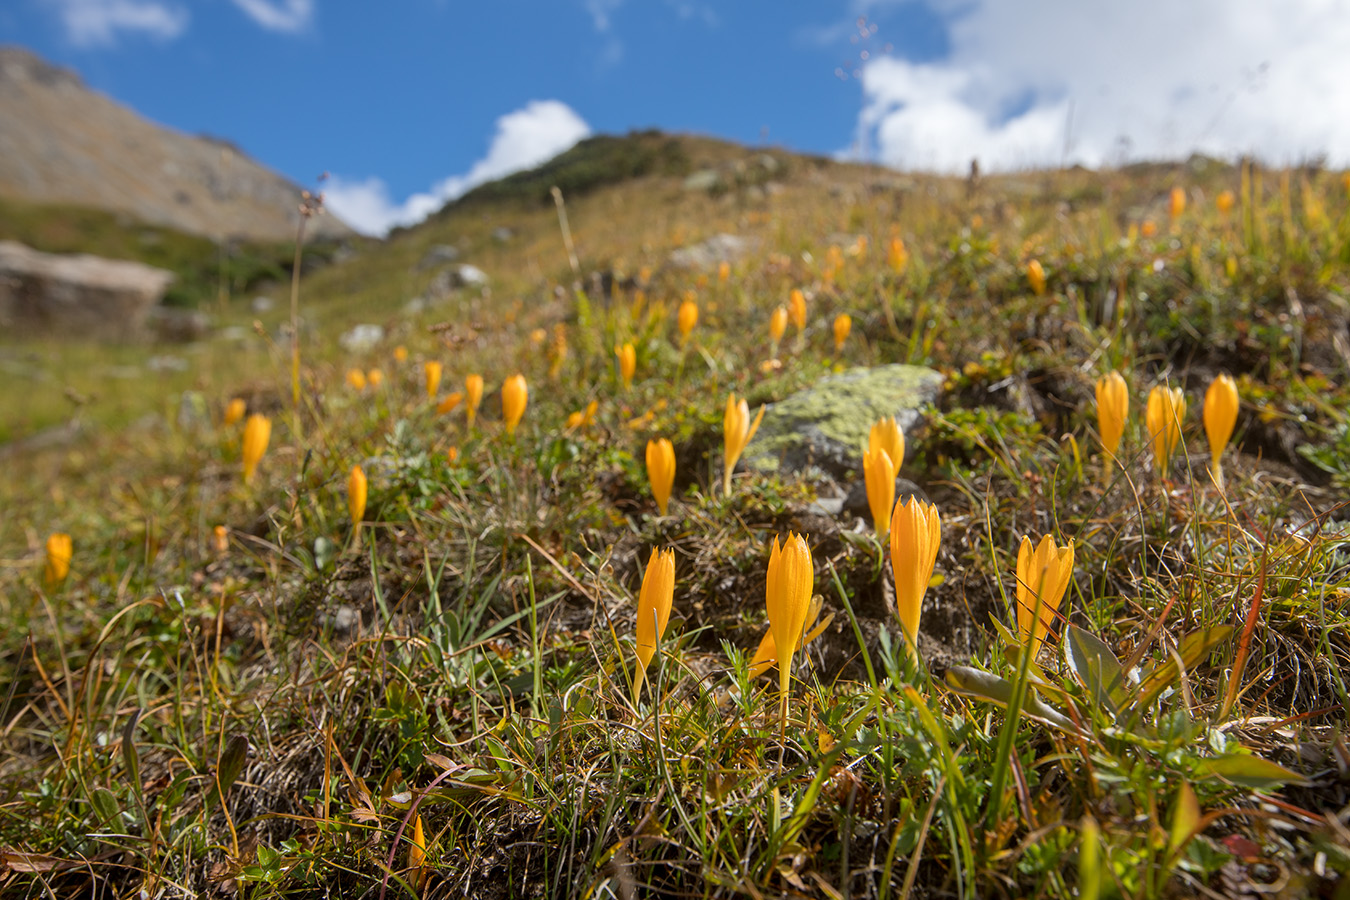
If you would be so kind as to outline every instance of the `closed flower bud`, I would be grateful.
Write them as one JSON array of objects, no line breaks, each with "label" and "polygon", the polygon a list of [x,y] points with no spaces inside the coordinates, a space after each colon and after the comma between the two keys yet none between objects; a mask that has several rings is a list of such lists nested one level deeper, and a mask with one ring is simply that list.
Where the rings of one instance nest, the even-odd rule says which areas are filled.
[{"label": "closed flower bud", "polygon": [[1232,435],[1236,422],[1239,404],[1237,387],[1232,377],[1222,373],[1214,379],[1206,392],[1203,410],[1203,419],[1212,458],[1212,470],[1217,485],[1222,491],[1224,484],[1221,457]]},{"label": "closed flower bud", "polygon": [[251,481],[259,463],[266,451],[270,440],[271,426],[270,419],[260,414],[252,414],[246,421],[242,445],[243,478],[246,484]]},{"label": "closed flower bud", "polygon": [[1115,458],[1123,435],[1129,407],[1128,389],[1124,378],[1117,372],[1113,370],[1097,380],[1095,388],[1099,432],[1104,452],[1111,458]]},{"label": "closed flower bud", "polygon": [[468,426],[472,428],[483,395],[484,381],[480,374],[469,374],[465,380],[466,417]]},{"label": "closed flower bud", "polygon": [[508,435],[513,435],[524,414],[528,399],[528,389],[524,375],[517,374],[506,378],[502,388],[502,405],[503,415]]},{"label": "closed flower bud", "polygon": [[906,501],[895,505],[890,523],[890,548],[898,615],[907,638],[916,647],[924,594],[931,580],[940,544],[941,532],[940,516],[936,506],[911,495]]},{"label": "closed flower bud", "polygon": [[656,653],[659,642],[667,626],[673,602],[674,572],[674,550],[653,550],[643,580],[639,594],[636,629],[636,653],[638,660],[633,679],[633,698],[636,705],[645,677],[645,672]]},{"label": "closed flower bud", "polygon": [[836,353],[840,352],[851,330],[851,316],[846,313],[841,313],[835,319],[833,325],[833,333]]},{"label": "closed flower bud", "polygon": [[428,400],[434,400],[437,395],[442,375],[442,365],[439,361],[429,360],[424,363],[425,388]]},{"label": "closed flower bud", "polygon": [[666,515],[669,498],[673,487],[676,463],[671,442],[666,437],[649,441],[646,448],[646,462],[650,485],[661,515]]},{"label": "closed flower bud", "polygon": [[1169,388],[1159,385],[1153,388],[1148,398],[1146,410],[1146,428],[1154,449],[1155,464],[1161,477],[1167,478],[1170,468],[1170,459],[1181,440],[1181,424],[1185,416],[1187,404],[1181,388]]},{"label": "closed flower bud", "polygon": [[69,534],[58,532],[50,535],[46,541],[45,550],[46,561],[44,578],[47,587],[50,591],[60,586],[68,576],[73,555],[73,549],[72,540]]},{"label": "closed flower bud", "polygon": [[366,506],[368,486],[367,478],[361,466],[357,465],[350,470],[347,488],[349,513],[353,525],[358,527],[363,520]]}]

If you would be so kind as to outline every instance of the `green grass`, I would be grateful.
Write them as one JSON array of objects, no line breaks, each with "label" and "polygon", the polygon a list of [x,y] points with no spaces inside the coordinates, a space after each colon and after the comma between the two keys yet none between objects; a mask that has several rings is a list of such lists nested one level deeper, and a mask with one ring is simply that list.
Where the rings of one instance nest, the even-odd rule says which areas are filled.
[{"label": "green grass", "polygon": [[[1293,173],[1283,204],[1278,174],[1224,219],[1211,197],[1242,182],[1227,168],[990,177],[974,197],[948,179],[877,190],[878,172],[826,165],[766,199],[686,194],[676,174],[642,176],[568,200],[583,262],[625,276],[652,266],[651,283],[601,298],[576,292],[551,209],[509,203],[458,209],[304,281],[306,404],[291,411],[286,356],[265,346],[196,370],[214,408],[238,391],[275,421],[271,446],[252,485],[239,483],[239,430],[163,417],[56,450],[13,456],[0,503],[0,600],[4,754],[0,769],[0,878],[7,894],[238,892],[244,896],[411,896],[421,876],[406,867],[414,819],[427,831],[424,896],[518,896],[1123,897],[1224,896],[1287,879],[1286,896],[1330,894],[1350,863],[1336,759],[1350,708],[1345,434],[1349,365],[1341,353],[1350,211],[1339,177]],[[900,361],[933,365],[948,375],[944,399],[911,434],[904,468],[942,510],[942,544],[913,659],[893,615],[887,554],[866,524],[817,513],[814,483],[741,473],[730,497],[721,494],[721,411],[729,389],[757,404],[783,397],[839,367]],[[764,631],[768,544],[791,529],[806,534],[830,627],[798,656],[787,728],[780,736],[776,671],[752,680],[745,665]],[[1022,652],[1010,606],[1018,541],[1047,533],[1076,544],[1074,576],[1053,635],[1035,661]],[[631,700],[635,604],[646,559],[656,546],[676,551],[675,610],[640,705]],[[1242,409],[1222,495],[1209,482],[1199,403],[1210,378],[1225,368],[1239,376]],[[489,294],[458,293],[416,317],[397,310],[435,276],[417,265],[432,244],[452,242],[494,278]],[[1192,408],[1169,484],[1157,479],[1141,421],[1147,389],[1166,380],[1185,389]],[[1128,375],[1133,413],[1117,467],[1105,470],[1096,448],[1091,382],[1113,366]],[[724,230],[759,239],[724,284],[660,266],[668,250]],[[477,428],[433,410],[421,388],[421,361],[445,362],[444,396],[477,370],[489,383]],[[768,313],[797,285],[810,291],[808,333],[785,339],[781,368],[765,368]],[[641,461],[647,439],[673,440],[678,464],[670,516],[657,517]],[[514,441],[504,437],[495,389],[517,370],[530,381],[530,406]],[[74,535],[73,573],[59,589],[42,587],[42,541],[57,529]],[[387,324],[389,340],[363,356],[340,352],[335,336],[360,320]],[[361,463],[371,483],[359,541],[346,518],[346,472]],[[690,289],[703,309],[688,351],[679,351],[673,310]],[[870,246],[827,279],[820,268],[830,245],[863,234]],[[638,352],[635,384],[621,392],[612,347],[630,339]],[[1191,208],[1173,227],[1161,204],[1173,182],[1191,189]],[[359,394],[343,383],[348,367],[384,369],[384,385]],[[898,275],[884,259],[893,227],[905,238],[911,261]],[[1034,256],[1049,275],[1046,295],[1033,295],[1022,272]],[[850,312],[854,334],[836,357],[829,322]],[[568,431],[565,418],[594,399],[597,421]],[[1150,216],[1158,235],[1130,238],[1129,225]]]}]

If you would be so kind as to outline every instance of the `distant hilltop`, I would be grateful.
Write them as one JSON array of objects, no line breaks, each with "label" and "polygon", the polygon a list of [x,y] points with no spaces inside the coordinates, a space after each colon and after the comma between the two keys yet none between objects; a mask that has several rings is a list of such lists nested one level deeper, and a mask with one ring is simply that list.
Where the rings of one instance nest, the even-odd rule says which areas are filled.
[{"label": "distant hilltop", "polygon": [[[109,209],[147,222],[213,238],[234,238],[258,241],[285,240],[294,236],[301,187],[256,162],[226,140],[204,136],[190,136],[151,122],[127,107],[87,87],[77,73],[51,64],[24,48],[0,46],[0,195],[41,203],[55,203]],[[319,236],[346,237],[354,233],[329,212],[310,225]]]}]

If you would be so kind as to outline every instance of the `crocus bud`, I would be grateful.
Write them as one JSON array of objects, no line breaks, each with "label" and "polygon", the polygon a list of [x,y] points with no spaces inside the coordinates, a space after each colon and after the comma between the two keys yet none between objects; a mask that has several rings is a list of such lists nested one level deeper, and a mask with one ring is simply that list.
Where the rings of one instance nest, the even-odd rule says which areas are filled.
[{"label": "crocus bud", "polygon": [[350,470],[347,487],[348,491],[348,504],[350,517],[354,527],[358,527],[363,520],[366,506],[368,487],[367,478],[361,466],[357,465]]},{"label": "crocus bud", "polygon": [[1124,378],[1117,372],[1113,370],[1097,380],[1095,388],[1099,431],[1104,451],[1108,457],[1115,458],[1122,438],[1128,414],[1129,402],[1128,389]]},{"label": "crocus bud", "polygon": [[442,375],[442,365],[439,361],[429,360],[424,363],[425,388],[428,400],[434,400],[437,394]]},{"label": "crocus bud", "polygon": [[73,549],[72,540],[69,534],[60,532],[49,535],[45,547],[46,562],[44,576],[45,583],[48,589],[52,590],[60,586],[68,576],[73,555]]},{"label": "crocus bud", "polygon": [[367,384],[367,379],[364,372],[358,368],[352,368],[347,372],[346,377],[347,384],[354,390],[359,391],[364,390]]},{"label": "crocus bud", "polygon": [[227,404],[224,412],[223,423],[225,427],[230,427],[236,424],[243,419],[246,411],[246,402],[241,398],[233,398]]},{"label": "crocus bud", "polygon": [[893,462],[885,450],[878,448],[869,448],[864,455],[864,469],[866,493],[876,532],[884,542],[889,529],[893,505],[894,507],[896,470]]},{"label": "crocus bud", "polygon": [[266,451],[270,440],[271,426],[270,419],[260,414],[253,414],[246,420],[242,446],[243,477],[246,484],[251,481],[258,465]]},{"label": "crocus bud", "polygon": [[1184,213],[1186,206],[1186,194],[1184,189],[1179,186],[1171,188],[1169,199],[1169,217],[1174,220],[1180,217]]},{"label": "crocus bud", "polygon": [[833,325],[833,329],[835,349],[836,354],[840,352],[851,330],[851,316],[846,313],[841,313],[835,319]]},{"label": "crocus bud", "polygon": [[893,272],[898,275],[903,273],[907,265],[909,256],[902,238],[894,237],[889,242],[887,250],[888,263]]},{"label": "crocus bud", "polygon": [[678,311],[677,320],[678,328],[682,341],[687,340],[698,321],[699,315],[699,308],[697,302],[692,299],[685,299],[681,304]]},{"label": "crocus bud", "polygon": [[940,517],[936,506],[911,495],[906,501],[895,505],[892,515],[890,529],[890,547],[898,615],[910,644],[916,647],[924,594],[930,582],[940,544]]},{"label": "crocus bud", "polygon": [[676,464],[672,443],[666,437],[649,441],[646,448],[646,462],[650,484],[661,515],[666,515],[669,498],[672,490]]},{"label": "crocus bud", "polygon": [[465,380],[466,417],[469,428],[473,426],[483,393],[484,381],[480,374],[469,374]]},{"label": "crocus bud", "polygon": [[799,333],[805,330],[807,313],[805,294],[799,289],[793,289],[790,294],[789,303],[789,312],[792,323]]},{"label": "crocus bud", "polygon": [[1039,296],[1044,294],[1046,287],[1046,278],[1043,266],[1037,259],[1033,259],[1027,263],[1025,272],[1029,284],[1035,294]]},{"label": "crocus bud", "polygon": [[868,449],[884,449],[898,472],[904,461],[906,450],[904,435],[895,417],[887,417],[874,422],[869,431]]},{"label": "crocus bud", "polygon": [[645,679],[645,672],[656,653],[658,644],[667,626],[673,602],[674,572],[674,550],[653,550],[643,580],[639,596],[636,629],[636,653],[638,660],[633,679],[633,698],[636,705]]},{"label": "crocus bud", "polygon": [[619,371],[623,387],[626,391],[630,387],[635,371],[636,364],[635,349],[631,343],[626,343],[616,349],[616,355],[618,362]]},{"label": "crocus bud", "polygon": [[1151,389],[1146,408],[1146,426],[1154,450],[1155,464],[1161,477],[1167,478],[1170,468],[1170,458],[1181,440],[1181,424],[1185,416],[1187,404],[1181,388],[1169,388],[1159,385]]},{"label": "crocus bud", "polygon": [[528,399],[528,389],[524,375],[517,374],[507,378],[503,384],[502,391],[502,405],[503,415],[508,435],[513,435],[524,414]]},{"label": "crocus bud", "polygon": [[781,722],[785,728],[793,656],[803,633],[813,591],[814,574],[811,552],[803,537],[790,533],[780,549],[777,536],[773,541],[766,579],[766,608],[776,647],[779,651],[778,665],[780,674]]},{"label": "crocus bud", "polygon": [[769,329],[772,342],[776,345],[781,339],[786,329],[788,321],[788,311],[784,306],[779,306],[772,312],[770,320]]},{"label": "crocus bud", "polygon": [[1234,381],[1228,374],[1221,374],[1212,381],[1206,393],[1203,410],[1203,419],[1212,458],[1212,471],[1217,485],[1222,491],[1224,484],[1221,457],[1230,439],[1236,423],[1239,404],[1238,390]]}]

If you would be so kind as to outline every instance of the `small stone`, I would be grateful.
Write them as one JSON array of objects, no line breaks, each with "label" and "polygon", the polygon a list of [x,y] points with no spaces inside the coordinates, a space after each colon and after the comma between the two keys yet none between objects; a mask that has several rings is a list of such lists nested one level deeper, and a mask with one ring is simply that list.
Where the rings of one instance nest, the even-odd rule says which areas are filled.
[{"label": "small stone", "polygon": [[365,352],[375,347],[384,339],[385,331],[382,326],[375,324],[359,324],[339,337],[339,345],[345,350],[352,353]]}]

